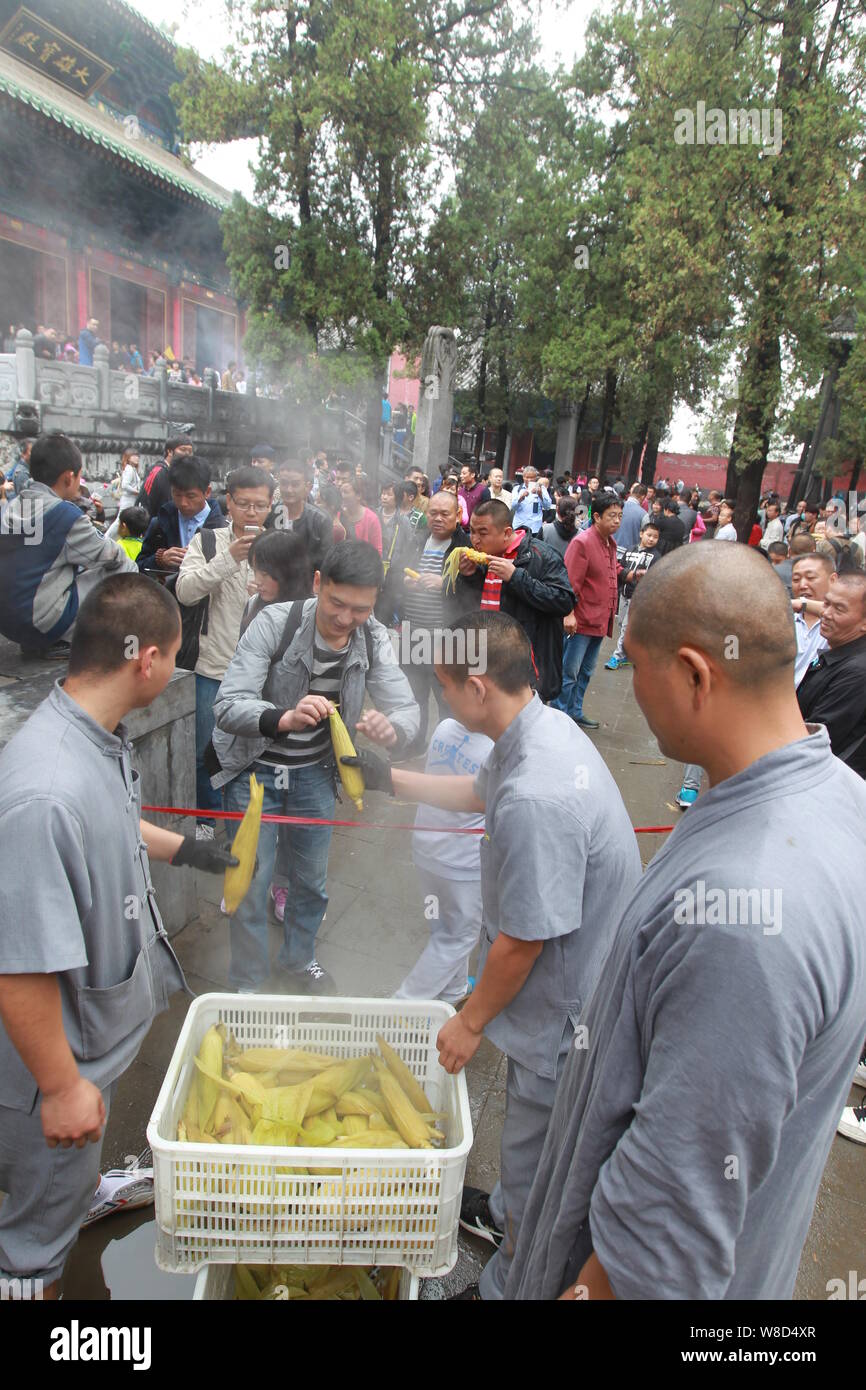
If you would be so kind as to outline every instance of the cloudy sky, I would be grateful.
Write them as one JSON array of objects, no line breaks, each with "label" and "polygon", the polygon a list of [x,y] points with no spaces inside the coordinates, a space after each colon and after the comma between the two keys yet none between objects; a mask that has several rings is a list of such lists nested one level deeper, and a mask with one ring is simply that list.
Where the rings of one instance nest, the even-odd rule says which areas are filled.
[{"label": "cloudy sky", "polygon": [[[177,41],[195,47],[206,57],[218,58],[229,33],[221,0],[147,0],[137,6],[153,23],[178,22]],[[536,11],[538,29],[541,35],[543,60],[553,67],[558,60],[568,66],[583,51],[586,22],[592,13],[607,6],[608,0],[539,0]],[[194,151],[196,165],[204,173],[225,187],[239,190],[247,196],[252,197],[252,179],[248,166],[255,153],[255,141],[240,141],[227,146],[202,147]],[[681,409],[675,415],[663,447],[680,451],[693,450],[698,422],[689,410]]]}]

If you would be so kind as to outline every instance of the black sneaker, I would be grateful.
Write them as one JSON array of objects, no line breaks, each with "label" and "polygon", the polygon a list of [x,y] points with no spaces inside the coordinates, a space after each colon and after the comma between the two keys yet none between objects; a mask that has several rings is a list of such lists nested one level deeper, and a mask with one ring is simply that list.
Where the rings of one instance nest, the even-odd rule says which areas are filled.
[{"label": "black sneaker", "polygon": [[297,971],[288,970],[284,967],[280,967],[280,972],[286,979],[290,980],[298,992],[314,995],[332,996],[337,994],[336,984],[332,976],[322,968],[317,960],[313,959],[305,969]]},{"label": "black sneaker", "polygon": [[504,1238],[504,1232],[500,1230],[491,1214],[489,1204],[489,1194],[479,1189],[464,1185],[462,1197],[459,1224],[464,1230],[487,1241],[498,1249]]}]

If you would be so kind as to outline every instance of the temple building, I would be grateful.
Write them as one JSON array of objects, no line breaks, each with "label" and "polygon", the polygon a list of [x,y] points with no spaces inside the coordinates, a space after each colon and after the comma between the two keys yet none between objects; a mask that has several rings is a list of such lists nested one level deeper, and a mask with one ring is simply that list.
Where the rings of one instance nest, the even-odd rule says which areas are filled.
[{"label": "temple building", "polygon": [[74,342],[88,319],[97,318],[102,341],[136,344],[146,364],[151,350],[188,358],[200,372],[240,359],[244,315],[231,293],[218,220],[232,195],[190,167],[180,155],[177,116],[169,93],[177,79],[172,38],[121,0],[0,0],[0,337],[10,338],[18,327],[51,326]]}]

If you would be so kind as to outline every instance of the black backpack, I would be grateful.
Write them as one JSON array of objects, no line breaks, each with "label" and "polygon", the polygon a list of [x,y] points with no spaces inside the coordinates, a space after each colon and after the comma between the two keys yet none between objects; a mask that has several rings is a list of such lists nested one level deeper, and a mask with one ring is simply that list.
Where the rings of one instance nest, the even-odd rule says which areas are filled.
[{"label": "black backpack", "polygon": [[[176,668],[193,671],[199,656],[200,636],[208,632],[209,596],[205,597],[196,603],[188,605],[179,602],[182,620],[182,634],[181,643],[175,662]],[[215,528],[203,528],[198,533],[201,538],[202,553],[207,564],[212,561],[216,553]],[[165,583],[165,588],[174,593],[178,574],[169,577]]]}]

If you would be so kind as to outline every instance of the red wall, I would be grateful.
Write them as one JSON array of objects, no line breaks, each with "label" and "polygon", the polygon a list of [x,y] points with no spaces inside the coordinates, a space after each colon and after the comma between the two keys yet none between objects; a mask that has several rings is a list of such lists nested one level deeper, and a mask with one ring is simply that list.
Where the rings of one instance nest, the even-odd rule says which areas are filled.
[{"label": "red wall", "polygon": [[[699,487],[704,490],[724,490],[728,461],[727,456],[719,456],[685,453],[659,452],[655,472],[656,479],[667,478],[675,482],[681,479],[688,485]],[[796,469],[796,465],[777,461],[770,461],[763,475],[761,493],[776,490],[783,498],[789,493]],[[850,466],[844,474],[833,479],[833,490],[847,491],[850,474]],[[822,480],[815,479],[816,491]]]}]

